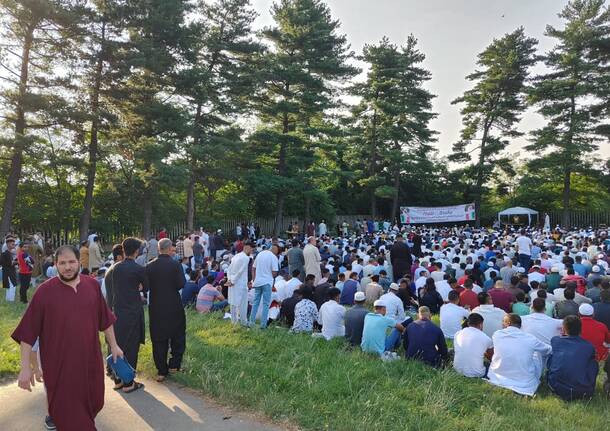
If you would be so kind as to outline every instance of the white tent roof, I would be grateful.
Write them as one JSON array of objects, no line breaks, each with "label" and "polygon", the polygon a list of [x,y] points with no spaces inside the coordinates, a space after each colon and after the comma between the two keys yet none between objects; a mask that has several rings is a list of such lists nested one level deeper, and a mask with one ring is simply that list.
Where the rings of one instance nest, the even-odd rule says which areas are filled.
[{"label": "white tent roof", "polygon": [[521,215],[528,214],[532,215],[534,214],[538,214],[538,211],[529,208],[521,207],[512,207],[514,208],[509,208],[499,212],[497,216],[506,215]]}]

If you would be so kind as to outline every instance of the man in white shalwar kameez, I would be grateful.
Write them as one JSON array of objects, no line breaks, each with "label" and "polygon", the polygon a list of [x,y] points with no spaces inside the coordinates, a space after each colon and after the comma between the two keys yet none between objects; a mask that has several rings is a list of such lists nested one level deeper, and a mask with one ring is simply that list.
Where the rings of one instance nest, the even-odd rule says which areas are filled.
[{"label": "man in white shalwar kameez", "polygon": [[234,256],[231,261],[227,274],[229,283],[228,292],[228,301],[230,308],[231,320],[233,324],[241,323],[243,326],[247,325],[248,291],[248,271],[250,259],[250,255],[252,252],[252,245],[249,241],[244,244],[243,251]]},{"label": "man in white shalwar kameez", "polygon": [[321,266],[320,268],[321,257],[318,249],[316,245],[316,238],[312,235],[308,240],[308,244],[304,248],[303,252],[305,264],[305,275],[313,274],[315,277],[315,285],[317,286],[321,279]]},{"label": "man in white shalwar kameez", "polygon": [[489,368],[488,375],[489,382],[495,385],[509,389],[521,395],[533,396],[538,388],[542,371],[542,362],[537,355],[546,356],[551,353],[551,346],[542,342],[532,335],[521,330],[521,317],[515,314],[507,314],[504,318],[503,325],[504,329],[496,331],[493,335],[494,354]]}]

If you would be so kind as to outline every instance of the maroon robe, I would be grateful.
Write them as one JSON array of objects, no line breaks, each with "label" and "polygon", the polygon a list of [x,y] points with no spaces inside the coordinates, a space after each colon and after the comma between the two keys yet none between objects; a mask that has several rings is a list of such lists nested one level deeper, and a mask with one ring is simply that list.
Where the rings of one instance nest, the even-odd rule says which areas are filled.
[{"label": "maroon robe", "polygon": [[104,331],[113,324],[116,319],[103,298],[99,285],[95,279],[81,275],[76,292],[57,277],[51,278],[38,287],[26,311],[12,337],[18,343],[23,342],[33,345],[38,337],[44,382],[47,392],[49,413],[60,431],[84,431],[95,430],[94,418],[104,405],[104,378],[103,361],[99,339],[99,331]]}]

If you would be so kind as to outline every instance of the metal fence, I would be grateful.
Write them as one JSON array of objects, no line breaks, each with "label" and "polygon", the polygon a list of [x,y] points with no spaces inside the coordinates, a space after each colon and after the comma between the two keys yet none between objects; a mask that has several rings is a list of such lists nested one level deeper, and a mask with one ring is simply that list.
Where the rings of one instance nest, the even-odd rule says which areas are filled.
[{"label": "metal fence", "polygon": [[[570,227],[590,227],[596,228],[602,225],[606,226],[610,225],[610,211],[575,211],[569,211],[569,215]],[[563,211],[554,211],[549,213],[551,226],[561,225],[563,218]],[[543,218],[541,215],[541,219],[543,222]]]},{"label": "metal fence", "polygon": [[[222,229],[225,237],[231,239],[235,237],[236,227],[239,223],[254,224],[259,226],[261,235],[269,236],[273,234],[275,223],[274,218],[243,218],[226,219],[221,221],[209,223],[203,226],[207,230]],[[78,226],[65,229],[53,229],[46,227],[39,229],[20,229],[16,231],[20,238],[25,238],[35,232],[41,232],[44,238],[48,240],[54,248],[64,244],[77,244],[79,240]],[[596,228],[602,225],[610,226],[610,211],[570,211],[570,227],[592,227]],[[120,242],[125,238],[130,236],[141,237],[141,226],[129,229],[116,225],[111,231],[97,231],[106,247]],[[332,234],[336,234],[337,226],[346,221],[352,227],[357,220],[361,221],[371,217],[368,215],[337,215],[331,220],[326,220],[328,231]],[[178,222],[170,226],[166,226],[169,238],[175,239],[187,232],[186,222]],[[296,222],[302,230],[306,222],[303,218],[284,216],[284,225],[281,236],[283,236],[288,227]],[[554,211],[549,213],[552,227],[562,223],[563,211]],[[156,235],[160,231],[161,226],[155,226],[151,232]],[[542,213],[540,219],[541,224],[543,220]]]}]

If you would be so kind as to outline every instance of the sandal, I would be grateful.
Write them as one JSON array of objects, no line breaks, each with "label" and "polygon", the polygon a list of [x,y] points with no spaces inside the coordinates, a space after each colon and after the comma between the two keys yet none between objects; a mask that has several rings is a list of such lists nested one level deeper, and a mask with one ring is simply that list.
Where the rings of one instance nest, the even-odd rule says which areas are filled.
[{"label": "sandal", "polygon": [[122,383],[118,384],[115,384],[115,386],[113,388],[114,391],[118,391],[125,387],[126,386]]},{"label": "sandal", "polygon": [[128,389],[127,390],[123,389],[122,393],[128,394],[136,391],[144,387],[144,384],[137,382],[134,381],[133,386]]},{"label": "sandal", "polygon": [[159,382],[160,383],[165,381],[167,377],[164,375],[158,375],[156,378],[156,382]]}]

